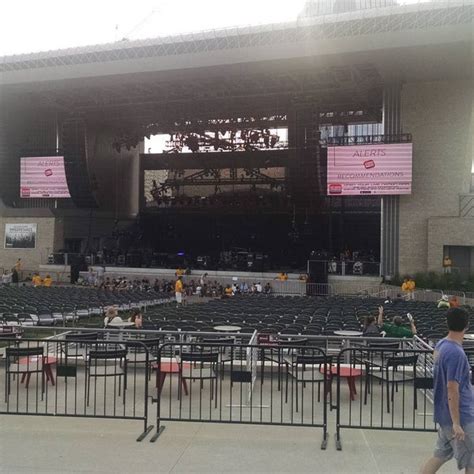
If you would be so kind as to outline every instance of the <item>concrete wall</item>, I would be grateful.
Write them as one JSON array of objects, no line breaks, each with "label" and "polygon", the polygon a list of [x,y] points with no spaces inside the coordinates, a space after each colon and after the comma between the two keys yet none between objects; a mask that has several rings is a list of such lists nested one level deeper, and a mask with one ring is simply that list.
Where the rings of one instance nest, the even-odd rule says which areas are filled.
[{"label": "concrete wall", "polygon": [[[458,246],[469,246],[474,247],[474,218],[457,218],[436,217],[428,219],[428,271],[442,271],[443,249],[443,245]],[[456,260],[452,264],[457,267]]]},{"label": "concrete wall", "polygon": [[[469,81],[440,81],[427,83],[409,83],[404,85],[402,92],[402,123],[403,131],[412,133],[414,150],[413,169],[414,177],[412,195],[400,197],[400,273],[404,274],[426,271],[430,269],[439,269],[442,245],[456,240],[457,226],[472,230],[472,223],[461,223],[459,216],[459,196],[463,193],[469,193],[473,155],[472,141],[473,129],[473,84]],[[437,224],[440,221],[433,218],[459,218],[446,226]],[[429,233],[429,221],[432,225]]]},{"label": "concrete wall", "polygon": [[[9,269],[13,267],[18,258],[21,258],[23,262],[23,270],[36,271],[41,263],[46,263],[48,254],[58,248],[54,247],[57,243],[56,234],[56,230],[60,233],[61,224],[56,225],[56,219],[53,217],[0,217],[0,268]],[[37,224],[36,249],[4,249],[5,239],[5,224]]]}]

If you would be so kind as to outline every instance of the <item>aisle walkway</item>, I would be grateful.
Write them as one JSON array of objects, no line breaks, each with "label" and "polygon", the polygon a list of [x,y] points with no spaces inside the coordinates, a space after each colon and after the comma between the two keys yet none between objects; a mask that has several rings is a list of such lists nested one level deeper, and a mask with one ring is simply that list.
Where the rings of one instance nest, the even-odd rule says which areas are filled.
[{"label": "aisle walkway", "polygon": [[[430,453],[436,434],[369,431],[354,430],[344,433],[344,450],[337,453],[332,435],[327,451],[319,451],[320,431],[307,428],[296,428],[198,424],[190,423],[168,423],[164,433],[154,445],[147,441],[136,443],[135,436],[140,430],[140,424],[136,422],[35,417],[1,416],[0,421],[0,472],[5,473],[153,473],[224,473],[326,473],[349,474],[355,473],[416,474],[421,463]],[[456,473],[455,465],[451,463],[441,473]]]}]

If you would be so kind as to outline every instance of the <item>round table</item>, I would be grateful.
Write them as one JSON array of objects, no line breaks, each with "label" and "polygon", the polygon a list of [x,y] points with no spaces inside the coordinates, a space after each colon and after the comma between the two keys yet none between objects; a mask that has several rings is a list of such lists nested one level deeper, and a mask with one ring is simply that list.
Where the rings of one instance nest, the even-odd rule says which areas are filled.
[{"label": "round table", "polygon": [[112,322],[107,325],[107,329],[108,327],[117,328],[125,328],[134,326],[135,324],[134,322],[122,321],[124,322],[120,322],[114,323]]},{"label": "round table", "polygon": [[[355,378],[362,376],[362,370],[352,367],[339,367],[339,375],[337,366],[332,366],[327,368],[327,374],[330,378],[330,383],[333,376],[337,376],[346,378],[348,385],[350,393],[350,397],[353,402],[357,393],[355,382]],[[324,369],[322,368],[320,373],[324,373]]]},{"label": "round table", "polygon": [[[161,364],[155,363],[152,366],[153,370],[156,370],[157,373],[156,386],[161,393],[167,374],[179,374],[179,381],[181,382],[185,395],[188,395],[188,390],[187,385],[185,379],[181,377],[182,373],[182,368],[189,368],[189,364],[187,363],[181,365],[176,361],[171,361],[167,362],[161,362]],[[158,369],[160,369],[159,372],[159,378],[158,375]]]},{"label": "round table", "polygon": [[240,326],[230,325],[218,325],[213,327],[214,330],[222,332],[237,332],[241,330],[241,328]]},{"label": "round table", "polygon": [[364,332],[352,330],[337,330],[339,331],[334,331],[334,334],[340,336],[349,337],[353,337],[362,336]]},{"label": "round table", "polygon": [[[51,381],[52,385],[55,386],[54,374],[53,376],[52,366],[57,364],[57,358],[53,356],[32,356],[28,357],[24,357],[19,359],[18,364],[20,366],[30,366],[34,368],[42,366],[42,370],[46,376],[46,382]],[[22,374],[21,383],[22,383],[26,380],[25,387],[28,387],[31,375],[31,374],[26,371]]]}]

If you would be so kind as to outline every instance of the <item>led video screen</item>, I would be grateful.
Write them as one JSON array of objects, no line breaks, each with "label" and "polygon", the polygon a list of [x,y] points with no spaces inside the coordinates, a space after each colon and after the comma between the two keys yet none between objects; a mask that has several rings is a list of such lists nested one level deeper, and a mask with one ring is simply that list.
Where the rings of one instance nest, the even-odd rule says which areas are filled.
[{"label": "led video screen", "polygon": [[22,157],[20,161],[20,198],[71,198],[65,172],[64,157],[60,156],[51,156],[49,157]]},{"label": "led video screen", "polygon": [[411,194],[412,180],[412,143],[402,143],[400,144],[382,144],[328,147],[327,170],[327,195],[392,195]]}]

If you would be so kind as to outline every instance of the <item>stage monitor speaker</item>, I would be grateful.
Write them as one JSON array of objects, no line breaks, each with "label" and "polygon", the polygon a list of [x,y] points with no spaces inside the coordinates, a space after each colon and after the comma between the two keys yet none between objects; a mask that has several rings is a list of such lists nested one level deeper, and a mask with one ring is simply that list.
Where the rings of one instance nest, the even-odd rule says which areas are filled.
[{"label": "stage monitor speaker", "polygon": [[320,283],[327,284],[328,282],[327,262],[323,261],[309,261],[309,275],[311,283]]}]

